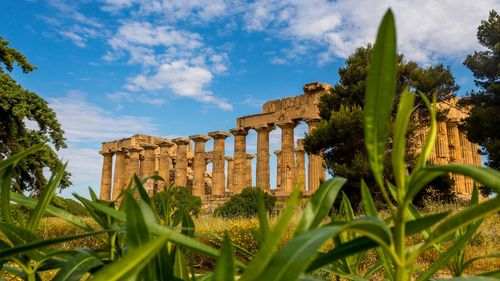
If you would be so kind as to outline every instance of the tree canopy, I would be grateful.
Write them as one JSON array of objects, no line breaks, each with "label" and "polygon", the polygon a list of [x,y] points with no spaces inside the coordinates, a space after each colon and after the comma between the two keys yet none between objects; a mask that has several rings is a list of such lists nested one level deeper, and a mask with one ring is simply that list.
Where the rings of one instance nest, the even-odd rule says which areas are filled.
[{"label": "tree canopy", "polygon": [[[332,88],[331,92],[321,96],[318,106],[322,120],[316,129],[306,136],[304,142],[305,148],[308,153],[323,154],[327,168],[332,175],[342,176],[348,179],[344,191],[349,194],[350,199],[356,201],[359,196],[360,180],[364,179],[368,184],[373,183],[365,150],[363,128],[363,116],[362,109],[364,102],[367,75],[372,48],[369,44],[367,47],[359,47],[346,61],[345,66],[339,69],[339,82]],[[405,61],[401,53],[398,57],[398,72],[397,93],[401,93],[404,87],[408,86],[412,90],[421,92],[430,98],[434,92],[440,101],[447,100],[454,97],[454,92],[459,89],[449,68],[439,64],[423,68],[413,61]],[[414,109],[414,114],[422,117],[413,119],[419,121],[410,128],[410,135],[414,131],[415,127],[425,125],[427,110],[422,100],[417,97]],[[389,159],[387,158],[386,179],[392,178]],[[409,151],[415,148],[415,138],[411,137],[408,143]],[[412,164],[412,154],[408,153],[408,162]],[[390,149],[390,141],[387,149]],[[396,103],[400,99],[396,98]]]},{"label": "tree canopy", "polygon": [[470,108],[470,115],[464,119],[462,127],[467,133],[467,137],[471,140],[481,145],[483,154],[488,156],[487,165],[500,170],[500,60],[500,15],[494,10],[490,11],[488,20],[483,20],[478,28],[477,34],[477,38],[480,44],[486,48],[482,51],[477,51],[467,56],[464,63],[473,73],[478,90],[470,92],[466,97],[461,100],[461,104]]},{"label": "tree canopy", "polygon": [[[21,192],[29,192],[37,195],[43,188],[47,181],[44,175],[44,168],[48,168],[52,172],[61,169],[63,165],[56,155],[56,151],[66,147],[63,131],[54,111],[50,108],[45,100],[36,94],[21,87],[9,74],[17,63],[24,73],[29,73],[37,68],[30,64],[24,55],[18,51],[8,46],[9,42],[0,37],[0,158],[4,159],[31,146],[41,143],[47,143],[44,147],[36,153],[24,158],[15,168],[13,172],[14,177],[13,184],[14,190]],[[66,172],[59,188],[68,187],[71,183],[69,179],[70,174]]]}]

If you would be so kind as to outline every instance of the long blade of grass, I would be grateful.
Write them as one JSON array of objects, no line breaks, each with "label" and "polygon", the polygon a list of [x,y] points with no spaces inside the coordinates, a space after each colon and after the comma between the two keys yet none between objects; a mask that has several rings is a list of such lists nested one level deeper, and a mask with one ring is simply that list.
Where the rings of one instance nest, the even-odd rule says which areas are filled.
[{"label": "long blade of grass", "polygon": [[55,175],[50,178],[41,196],[38,200],[38,202],[29,218],[27,225],[27,229],[32,232],[37,232],[40,221],[49,205],[52,198],[55,193],[56,189],[63,177],[68,163],[65,163],[61,170],[57,171]]},{"label": "long blade of grass", "polygon": [[394,126],[394,135],[392,157],[392,165],[398,196],[398,202],[401,203],[405,192],[405,177],[407,169],[405,162],[406,142],[408,127],[414,103],[415,97],[414,93],[410,93],[408,87],[405,87],[400,100]]},{"label": "long blade of grass", "polygon": [[68,259],[54,277],[52,281],[57,281],[80,280],[88,272],[96,268],[104,265],[104,263],[94,254],[87,251],[78,251]]},{"label": "long blade of grass", "polygon": [[459,174],[467,176],[484,185],[494,190],[498,194],[500,194],[500,172],[494,169],[469,165],[446,165],[444,166],[430,166],[425,168],[425,170],[433,172],[435,171],[438,172],[452,173]]},{"label": "long blade of grass", "polygon": [[345,183],[347,179],[339,177],[335,177],[321,184],[310,200],[303,212],[302,217],[295,231],[295,235],[305,232],[309,230],[317,227],[321,222],[328,214],[340,190]]},{"label": "long blade of grass", "polygon": [[175,276],[177,280],[189,281],[189,277],[188,270],[185,259],[185,256],[182,250],[178,247],[175,248],[174,269],[174,276]]},{"label": "long blade of grass", "polygon": [[243,274],[240,280],[243,281],[259,280],[258,277],[263,271],[267,266],[271,260],[273,255],[278,247],[280,241],[283,233],[289,225],[294,213],[295,213],[295,208],[297,204],[299,195],[299,188],[295,188],[295,189],[288,200],[282,214],[276,224],[273,230],[271,231],[269,236],[262,246],[260,250],[255,257],[254,262],[249,265]]},{"label": "long blade of grass", "polygon": [[269,234],[269,228],[268,215],[265,208],[264,199],[264,193],[259,187],[257,190],[257,207],[259,223],[260,227],[259,226],[260,232],[260,238],[262,244],[267,238]]},{"label": "long blade of grass", "polygon": [[235,268],[234,263],[233,249],[232,244],[230,238],[226,234],[223,244],[220,255],[217,260],[217,263],[212,276],[212,281],[229,281],[234,280],[234,272]]},{"label": "long blade of grass", "polygon": [[417,160],[417,163],[414,170],[417,170],[425,166],[426,163],[429,158],[434,147],[436,142],[437,134],[437,95],[433,95],[433,100],[432,105],[427,97],[423,93],[419,93],[420,98],[421,97],[430,113],[430,124],[428,132],[425,138],[424,145],[422,150]]},{"label": "long blade of grass", "polygon": [[170,233],[166,233],[150,241],[146,244],[139,248],[128,252],[123,258],[108,265],[102,269],[92,278],[89,280],[98,281],[105,281],[124,280],[135,275],[143,269],[161,248],[165,246],[170,235]]},{"label": "long blade of grass", "polygon": [[393,14],[391,10],[388,10],[385,15],[379,28],[376,41],[373,50],[368,73],[366,89],[366,98],[363,112],[365,145],[368,153],[369,162],[375,178],[377,182],[382,189],[384,184],[383,177],[383,168],[385,147],[388,133],[388,120],[392,111],[392,102],[394,99],[396,88],[397,55],[396,54],[396,33]]}]

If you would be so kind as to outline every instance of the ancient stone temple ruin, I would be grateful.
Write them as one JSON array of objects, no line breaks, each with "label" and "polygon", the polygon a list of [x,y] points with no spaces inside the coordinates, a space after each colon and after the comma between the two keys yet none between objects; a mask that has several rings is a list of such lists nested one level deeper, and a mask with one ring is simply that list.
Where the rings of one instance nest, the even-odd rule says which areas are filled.
[{"label": "ancient stone temple ruin", "polygon": [[[252,186],[254,174],[256,186],[277,196],[288,196],[297,183],[301,186],[302,192],[307,195],[312,194],[326,177],[326,172],[320,155],[306,155],[301,139],[294,141],[294,129],[301,120],[306,123],[309,131],[313,130],[320,120],[317,105],[320,95],[328,92],[331,86],[323,83],[313,83],[303,86],[304,94],[266,102],[261,113],[237,118],[236,127],[226,131],[217,131],[172,139],[143,135],[135,135],[131,137],[103,143],[100,153],[104,156],[100,194],[101,199],[115,199],[128,184],[131,178],[135,174],[142,178],[154,175],[160,175],[166,182],[150,180],[146,183],[146,190],[151,194],[162,191],[167,185],[183,186],[190,189],[194,195],[203,197],[239,193],[244,187]],[[439,106],[449,108],[447,118],[439,122],[438,135],[431,161],[438,164],[456,163],[461,164],[482,165],[478,145],[467,140],[464,133],[458,129],[458,123],[465,114],[448,103]],[[281,149],[273,152],[277,160],[276,174],[276,183],[271,186],[269,133],[277,128],[281,129]],[[459,193],[471,193],[473,182],[461,176],[451,175],[455,181],[454,190]],[[257,132],[257,154],[248,154],[246,140],[250,129]],[[227,138],[234,138],[234,148],[232,156],[225,155]],[[206,151],[204,143],[213,138],[213,151]],[[252,162],[256,158],[256,172],[252,172]],[[207,172],[208,163],[212,163],[212,173]],[[422,129],[422,137],[426,130]]]}]

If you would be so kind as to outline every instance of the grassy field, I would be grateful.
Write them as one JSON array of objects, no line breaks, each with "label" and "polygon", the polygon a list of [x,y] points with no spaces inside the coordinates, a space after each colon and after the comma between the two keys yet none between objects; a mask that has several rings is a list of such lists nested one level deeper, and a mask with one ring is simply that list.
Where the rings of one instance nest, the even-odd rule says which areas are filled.
[{"label": "grassy field", "polygon": [[[212,235],[206,234],[214,234],[221,237],[227,232],[234,243],[244,249],[254,253],[258,250],[259,242],[255,235],[258,231],[258,222],[256,218],[248,219],[227,219],[219,218],[209,215],[203,215],[195,218],[196,233],[201,241],[213,245],[220,245],[220,241]],[[495,252],[500,248],[500,213],[488,216],[467,248],[466,259]],[[40,229],[40,235],[45,238],[74,234],[78,232],[77,228],[57,218],[45,218]],[[90,237],[57,245],[63,249],[87,247],[97,249],[104,247],[103,242],[97,237]],[[500,259],[490,259],[477,261],[465,273],[470,274],[500,269]],[[445,211],[456,212],[465,207],[464,203],[446,204],[435,204],[429,203],[422,211],[427,214]],[[195,268],[204,271],[209,269],[215,264],[213,260],[202,256],[194,255]],[[430,251],[419,258],[419,265],[424,269],[434,262],[436,252]],[[301,210],[297,210],[293,220],[283,238],[283,243],[289,239],[301,215]],[[361,267],[365,270],[377,261],[375,253],[368,253]],[[420,242],[420,237],[415,236],[407,240],[409,245]],[[325,251],[331,248],[333,244],[329,242],[322,247]],[[449,275],[449,271],[445,269],[439,273],[444,276]],[[92,219],[87,218],[88,222],[92,224]],[[239,257],[245,259],[245,255]],[[274,219],[270,218],[272,224]]]}]

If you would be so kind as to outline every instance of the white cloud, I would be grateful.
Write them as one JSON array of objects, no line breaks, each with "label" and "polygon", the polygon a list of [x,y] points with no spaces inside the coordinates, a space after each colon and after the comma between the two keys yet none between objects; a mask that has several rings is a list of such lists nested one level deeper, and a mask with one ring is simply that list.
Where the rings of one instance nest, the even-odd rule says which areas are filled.
[{"label": "white cloud", "polygon": [[56,111],[58,119],[62,125],[67,141],[75,143],[92,141],[99,142],[126,137],[138,133],[146,133],[155,134],[157,125],[153,123],[152,119],[147,117],[140,117],[121,115],[114,115],[97,105],[87,102],[83,93],[73,91],[66,96],[49,99],[50,106]]},{"label": "white cloud", "polygon": [[444,0],[440,1],[426,0],[422,1],[366,0],[353,1],[341,0],[335,2],[324,0],[290,0],[286,1],[266,0],[258,0],[251,4],[244,17],[246,29],[250,31],[265,31],[281,38],[288,38],[293,42],[300,42],[311,49],[320,47],[325,50],[318,57],[320,62],[337,57],[345,58],[354,51],[356,47],[362,46],[374,40],[377,27],[386,9],[390,6],[394,11],[396,16],[398,32],[398,45],[401,52],[405,53],[408,57],[421,63],[432,63],[436,60],[445,58],[449,59],[458,58],[462,59],[464,55],[478,48],[475,37],[476,30],[481,20],[487,17],[489,9],[500,5],[499,0],[467,1]]},{"label": "white cloud", "polygon": [[180,97],[188,97],[207,104],[212,104],[224,110],[231,110],[233,106],[223,99],[216,96],[208,89],[215,75],[226,74],[228,57],[226,53],[218,53],[212,48],[205,46],[200,35],[165,25],[154,26],[148,22],[129,21],[122,24],[115,35],[107,41],[113,50],[104,57],[108,60],[114,60],[125,54],[129,54],[129,63],[139,64],[144,67],[143,73],[129,78],[125,88],[130,91],[144,90],[153,92],[168,89],[173,94]]},{"label": "white cloud", "polygon": [[160,98],[149,95],[137,93],[121,92],[114,92],[116,93],[111,93],[106,95],[106,98],[119,104],[123,102],[131,102],[135,103],[138,102],[147,104],[160,106],[161,105],[165,104],[167,102],[164,98]]},{"label": "white cloud", "polygon": [[59,34],[67,38],[72,41],[75,45],[82,48],[86,46],[85,41],[86,41],[84,38],[77,34],[73,32],[69,31],[59,31]]}]

